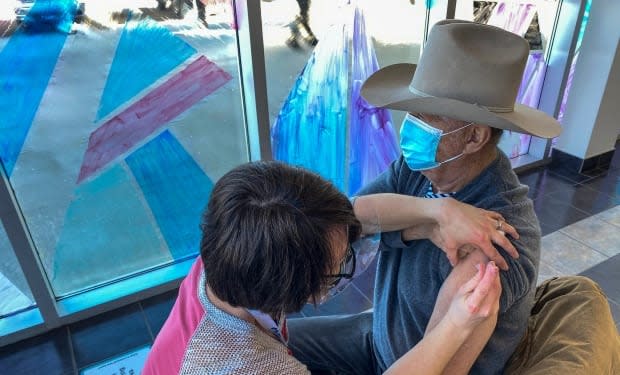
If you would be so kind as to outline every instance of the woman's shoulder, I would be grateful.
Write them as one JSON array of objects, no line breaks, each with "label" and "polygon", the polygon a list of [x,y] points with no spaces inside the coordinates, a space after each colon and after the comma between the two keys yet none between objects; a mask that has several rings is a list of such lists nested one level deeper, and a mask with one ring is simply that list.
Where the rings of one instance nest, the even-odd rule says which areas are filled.
[{"label": "woman's shoulder", "polygon": [[189,374],[220,373],[224,371],[230,374],[263,374],[267,373],[280,374],[310,374],[305,366],[291,355],[284,345],[258,329],[253,329],[242,332],[205,321],[195,335],[186,351],[180,374]]}]

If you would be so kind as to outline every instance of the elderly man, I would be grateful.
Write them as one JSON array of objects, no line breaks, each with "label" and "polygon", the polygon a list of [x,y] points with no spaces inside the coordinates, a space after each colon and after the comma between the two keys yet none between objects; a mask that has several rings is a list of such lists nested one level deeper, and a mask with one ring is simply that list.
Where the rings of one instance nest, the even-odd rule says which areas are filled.
[{"label": "elderly man", "polygon": [[[524,335],[533,303],[540,255],[540,228],[526,186],[520,184],[507,157],[496,146],[504,129],[546,138],[556,137],[560,132],[559,122],[544,113],[515,103],[516,98],[529,51],[528,43],[519,36],[495,27],[457,20],[444,20],[435,25],[431,31],[419,64],[395,64],[379,70],[364,83],[361,95],[373,105],[407,112],[400,133],[402,155],[389,169],[361,191],[360,195],[385,192],[440,199],[447,196],[478,207],[499,212],[521,235],[510,239],[521,255],[515,260],[500,248],[509,266],[501,273],[502,293],[497,324],[491,320],[461,347],[444,373],[451,374],[499,374]],[[486,260],[482,252],[475,249],[461,249],[460,258],[446,256],[436,245],[441,245],[441,238],[431,232],[430,241],[422,240],[433,228],[417,227],[398,232],[383,233],[377,268],[373,311],[351,316],[300,319],[289,323],[292,353],[311,368],[335,370],[339,373],[364,374],[381,373],[423,338],[445,314],[448,299],[476,270],[474,265]],[[503,222],[498,221],[495,228],[502,233]]]}]

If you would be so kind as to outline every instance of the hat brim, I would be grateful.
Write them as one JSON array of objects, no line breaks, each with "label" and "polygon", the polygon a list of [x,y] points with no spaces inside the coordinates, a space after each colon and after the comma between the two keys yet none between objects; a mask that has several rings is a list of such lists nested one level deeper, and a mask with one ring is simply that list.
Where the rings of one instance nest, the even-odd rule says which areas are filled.
[{"label": "hat brim", "polygon": [[493,112],[481,106],[454,99],[416,95],[409,90],[409,85],[416,68],[416,64],[394,64],[378,70],[365,81],[362,87],[361,94],[367,102],[375,106],[410,112],[424,113],[449,117],[455,119],[531,135],[543,138],[555,138],[561,133],[561,125],[557,120],[543,112],[521,104],[515,104],[513,112]]}]

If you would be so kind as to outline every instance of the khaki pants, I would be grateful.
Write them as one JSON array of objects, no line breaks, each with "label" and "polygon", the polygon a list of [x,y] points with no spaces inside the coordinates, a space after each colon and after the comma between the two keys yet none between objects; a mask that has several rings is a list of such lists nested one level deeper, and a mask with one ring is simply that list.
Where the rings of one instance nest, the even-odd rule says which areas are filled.
[{"label": "khaki pants", "polygon": [[607,299],[598,285],[589,278],[578,276],[558,277],[546,281],[537,288],[536,299],[528,324],[528,328],[525,336],[506,366],[505,374],[515,375],[520,374],[534,375],[615,374],[620,374],[620,337],[612,317]]}]

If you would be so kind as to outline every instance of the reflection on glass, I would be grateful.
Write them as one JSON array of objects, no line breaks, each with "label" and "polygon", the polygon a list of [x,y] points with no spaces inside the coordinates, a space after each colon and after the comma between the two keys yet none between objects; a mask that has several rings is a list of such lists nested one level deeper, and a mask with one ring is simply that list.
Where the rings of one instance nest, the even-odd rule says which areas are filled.
[{"label": "reflection on glass", "polygon": [[[578,60],[580,52],[580,49],[583,38],[585,32],[585,28],[589,20],[590,11],[592,0],[586,0],[584,8],[584,14],[582,19],[578,36],[575,47],[575,52],[573,56],[568,75],[560,107],[558,114],[558,121],[562,122],[566,108],[567,99],[572,86],[572,82],[574,75],[576,64]],[[556,137],[553,141],[554,145],[557,139]]]},{"label": "reflection on glass", "polygon": [[398,153],[394,123],[399,123],[403,115],[398,113],[399,120],[394,122],[389,112],[372,108],[359,97],[359,87],[364,80],[381,66],[402,62],[416,63],[419,59],[420,47],[423,39],[426,2],[412,2],[408,0],[396,0],[381,2],[366,0],[354,2],[324,0],[302,1],[294,2],[261,2],[270,116],[272,124],[272,144],[275,159],[303,165],[320,173],[331,180],[340,188],[350,194],[382,172]]},{"label": "reflection on glass", "polygon": [[[497,26],[526,38],[530,45],[530,55],[527,62],[523,78],[517,98],[517,102],[534,108],[538,106],[546,69],[545,57],[548,46],[548,39],[552,32],[557,5],[557,1],[548,0],[512,1],[482,1],[460,0],[457,5],[455,18],[470,20]],[[512,132],[505,132],[498,146],[509,156],[513,158],[528,153],[531,136]]]},{"label": "reflection on glass", "polygon": [[13,251],[3,224],[0,220],[0,318],[11,315],[18,312],[35,305],[33,297],[25,279],[22,271]]},{"label": "reflection on glass", "polygon": [[51,17],[57,9],[33,7],[21,21],[9,13],[11,27],[0,40],[0,123],[9,126],[0,126],[0,157],[7,168],[12,186],[39,255],[57,296],[63,296],[195,255],[198,251],[200,215],[205,206],[213,184],[227,170],[248,159],[238,76],[236,33],[232,26],[233,13],[226,1],[209,2],[204,10],[193,2],[145,0],[125,1],[83,1],[63,0],[63,17]]}]

